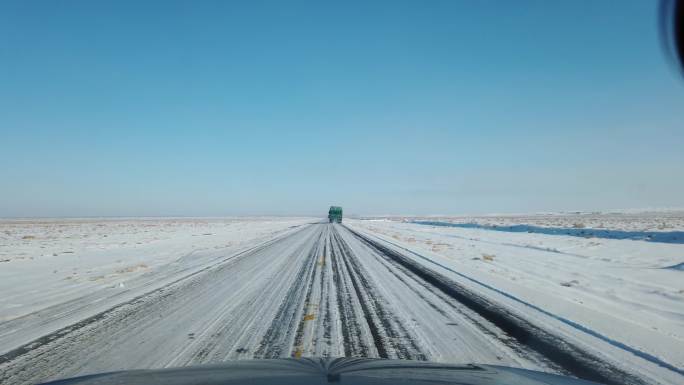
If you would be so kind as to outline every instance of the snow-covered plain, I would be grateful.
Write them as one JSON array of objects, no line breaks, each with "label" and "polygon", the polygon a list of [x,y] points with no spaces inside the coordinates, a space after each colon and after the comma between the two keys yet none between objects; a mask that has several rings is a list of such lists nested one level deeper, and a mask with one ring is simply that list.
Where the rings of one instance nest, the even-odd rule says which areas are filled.
[{"label": "snow-covered plain", "polygon": [[506,214],[443,216],[396,216],[383,218],[398,221],[424,220],[429,221],[444,221],[454,223],[473,223],[486,226],[501,226],[526,225],[553,228],[574,228],[603,229],[621,231],[684,231],[684,210],[663,210],[657,211],[619,210],[608,212],[576,212],[568,213],[564,212],[531,214]]},{"label": "snow-covered plain", "polygon": [[[202,267],[218,256],[234,252],[274,236],[293,227],[311,222],[311,218],[132,218],[110,219],[0,219],[0,323],[52,306],[100,293],[84,311],[57,323],[53,327],[60,326],[119,301],[137,294],[141,290],[168,282],[181,272]],[[112,302],[106,299],[117,293]]]},{"label": "snow-covered plain", "polygon": [[[341,226],[304,218],[232,218],[224,219],[150,219],[2,221],[0,255],[0,383],[25,384],[63,377],[122,369],[151,368],[221,362],[230,359],[320,356],[350,356],[404,358],[456,363],[500,364],[597,379],[612,384],[680,384],[684,376],[684,290],[681,270],[670,268],[682,262],[684,244],[610,239],[424,225],[400,219],[348,220]],[[632,216],[629,224],[614,223],[613,230],[639,229]],[[529,224],[529,219],[506,217],[508,225]],[[461,219],[439,218],[447,222]]]},{"label": "snow-covered plain", "polygon": [[[399,247],[414,251],[440,265],[426,263],[439,270],[443,266],[497,290],[493,291],[476,284],[484,292],[526,315],[588,345],[602,354],[612,355],[608,350],[624,344],[615,351],[632,351],[622,357],[637,367],[643,364],[641,353],[680,370],[684,369],[684,271],[678,268],[684,261],[684,245],[667,243],[499,231],[485,229],[449,227],[412,223],[436,218],[394,218],[374,220],[350,221],[352,226],[391,242]],[[577,228],[579,223],[603,223],[603,229],[639,231],[681,228],[682,215],[665,215],[658,219],[651,215],[621,214],[605,217],[595,214],[588,216],[552,216],[441,218],[439,221],[507,226],[523,224],[552,227],[567,226]],[[659,372],[663,367],[648,364],[641,370]],[[568,322],[557,322],[559,317]],[[452,273],[455,279],[463,279]]]}]

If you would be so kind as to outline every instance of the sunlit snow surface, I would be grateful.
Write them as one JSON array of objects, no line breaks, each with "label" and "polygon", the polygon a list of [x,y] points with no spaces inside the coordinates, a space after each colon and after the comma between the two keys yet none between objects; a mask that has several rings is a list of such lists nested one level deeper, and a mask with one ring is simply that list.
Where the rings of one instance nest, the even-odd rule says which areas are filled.
[{"label": "sunlit snow surface", "polygon": [[[594,345],[597,350],[608,349],[591,336],[543,314],[537,308],[566,320],[603,337],[668,363],[681,371],[684,366],[684,245],[679,242],[602,238],[591,235],[592,229],[618,234],[633,233],[680,233],[684,228],[684,215],[680,212],[661,213],[571,214],[508,216],[457,217],[405,217],[377,218],[355,221],[354,225],[409,250],[413,250],[438,264],[492,287],[517,299],[513,300],[481,287],[483,292],[487,292],[525,313],[529,317],[554,325],[561,331]],[[506,227],[522,227],[526,226],[541,230],[536,232],[507,231]],[[556,229],[566,229],[572,234],[559,234]],[[626,354],[627,360],[641,361]],[[583,231],[588,235],[578,236],[578,231]]]},{"label": "sunlit snow surface", "polygon": [[[301,224],[311,222],[311,218],[124,218],[120,219],[42,219],[0,220],[0,323],[49,306],[83,296],[85,292],[106,288],[127,288],[131,279],[136,286],[145,274],[162,267],[182,266],[186,269],[205,264],[217,255],[231,252],[256,242],[271,238],[278,233]],[[176,273],[170,271],[168,279]],[[163,278],[155,276],[155,281]]]},{"label": "sunlit snow surface", "polygon": [[0,220],[0,383],[19,384],[108,370],[201,364],[231,359],[329,355],[381,356],[452,362],[492,363],[556,372],[560,368],[520,340],[516,341],[473,310],[363,241],[365,236],[446,278],[517,317],[525,320],[598,359],[597,365],[611,365],[642,375],[646,383],[679,384],[684,363],[684,244],[557,234],[497,231],[484,228],[434,226],[412,222],[476,223],[483,226],[521,226],[639,232],[684,230],[682,215],[670,213],[635,214],[573,215],[345,219],[343,226],[330,225],[311,218],[196,218]]}]

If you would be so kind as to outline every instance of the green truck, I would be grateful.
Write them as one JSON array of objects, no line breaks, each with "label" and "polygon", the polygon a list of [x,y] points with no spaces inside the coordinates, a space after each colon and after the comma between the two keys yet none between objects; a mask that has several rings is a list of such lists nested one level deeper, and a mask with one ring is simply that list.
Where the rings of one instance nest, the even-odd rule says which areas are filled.
[{"label": "green truck", "polygon": [[330,223],[336,222],[337,223],[341,223],[342,221],[343,212],[342,207],[336,206],[331,206],[329,210],[328,218]]}]

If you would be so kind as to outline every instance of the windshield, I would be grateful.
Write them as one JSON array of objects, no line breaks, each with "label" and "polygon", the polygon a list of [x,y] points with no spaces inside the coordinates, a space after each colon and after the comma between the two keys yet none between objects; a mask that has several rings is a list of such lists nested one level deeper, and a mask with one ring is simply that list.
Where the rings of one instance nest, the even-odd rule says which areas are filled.
[{"label": "windshield", "polygon": [[271,358],[350,357],[405,359],[449,364],[501,365],[613,384],[681,384],[684,379],[684,75],[676,50],[675,1],[567,2],[400,1],[294,2],[163,1],[8,1],[0,5],[0,384],[28,384],[118,370],[167,368]]}]

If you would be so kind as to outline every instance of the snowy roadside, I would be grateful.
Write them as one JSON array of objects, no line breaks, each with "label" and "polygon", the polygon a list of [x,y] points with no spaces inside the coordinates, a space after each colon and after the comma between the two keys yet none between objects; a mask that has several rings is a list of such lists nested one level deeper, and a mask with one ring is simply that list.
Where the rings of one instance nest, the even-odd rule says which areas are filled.
[{"label": "snowy roadside", "polygon": [[0,339],[3,351],[84,318],[198,270],[216,261],[283,234],[296,230],[299,225],[312,222],[312,218],[224,218],[220,219],[181,218],[177,219],[91,219],[43,220],[0,220],[0,292],[4,293],[0,300]]},{"label": "snowy roadside", "polygon": [[[369,221],[346,221],[352,227],[418,253],[440,265],[497,289],[499,293],[472,282],[467,283],[489,296],[500,300],[529,318],[536,319],[575,339],[580,339],[604,354],[612,349],[602,345],[610,345],[572,327],[558,323],[533,308],[537,307],[598,333],[610,340],[622,343],[681,369],[684,365],[684,289],[681,270],[663,268],[681,263],[684,256],[684,245],[626,240],[598,239],[539,234],[511,233],[479,229],[437,227],[386,220]],[[632,354],[618,353],[612,358],[626,359],[639,364],[640,359]],[[661,371],[658,365],[645,364],[644,370]],[[456,274],[450,273],[455,280],[464,280]],[[512,301],[506,295],[515,296],[520,302]],[[533,306],[520,305],[522,301]]]},{"label": "snowy roadside", "polygon": [[566,212],[529,214],[501,214],[479,215],[445,216],[396,216],[390,218],[397,221],[431,221],[446,222],[456,224],[475,224],[480,226],[501,227],[521,225],[534,227],[547,228],[589,229],[624,232],[661,232],[684,231],[684,210],[654,210],[650,211],[630,210],[607,212],[578,212],[570,213]]}]

